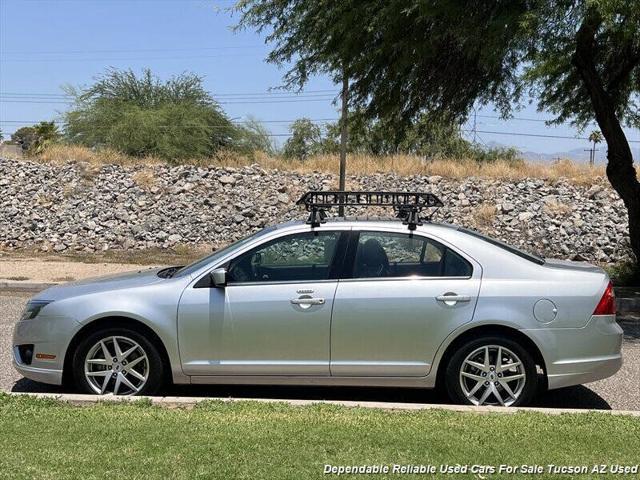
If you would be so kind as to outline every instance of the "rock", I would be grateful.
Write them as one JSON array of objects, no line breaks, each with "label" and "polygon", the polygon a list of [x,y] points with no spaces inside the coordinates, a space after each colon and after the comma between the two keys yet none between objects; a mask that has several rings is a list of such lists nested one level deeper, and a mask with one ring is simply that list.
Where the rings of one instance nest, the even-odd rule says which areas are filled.
[{"label": "rock", "polygon": [[[336,175],[320,172],[302,173],[290,171],[267,170],[257,165],[233,168],[155,165],[144,165],[154,183],[150,188],[141,188],[132,178],[141,166],[105,165],[87,175],[88,167],[77,163],[58,165],[0,158],[0,251],[31,249],[56,252],[159,248],[182,244],[197,247],[207,244],[219,247],[250,234],[265,226],[296,219],[306,219],[307,213],[293,204],[307,190],[336,189]],[[616,262],[630,258],[626,212],[621,200],[605,182],[585,186],[573,184],[566,180],[525,179],[514,182],[490,178],[473,177],[453,179],[437,175],[400,176],[394,173],[349,175],[350,188],[369,191],[388,190],[435,192],[446,205],[435,213],[434,220],[470,227],[525,250],[535,250],[547,257],[571,258],[579,253],[586,261]],[[348,215],[391,215],[389,210],[348,208]]]},{"label": "rock", "polygon": [[219,180],[220,182],[225,185],[234,185],[236,182],[235,178],[231,176],[227,175],[224,175],[219,178]]},{"label": "rock", "polygon": [[507,202],[505,202],[501,204],[501,208],[502,212],[507,213],[511,212],[515,209],[515,205],[513,203]]}]

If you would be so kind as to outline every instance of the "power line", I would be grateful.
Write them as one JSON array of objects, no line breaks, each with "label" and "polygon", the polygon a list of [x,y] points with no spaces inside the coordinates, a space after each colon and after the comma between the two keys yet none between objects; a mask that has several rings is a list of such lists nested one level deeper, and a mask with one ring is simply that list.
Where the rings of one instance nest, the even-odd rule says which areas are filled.
[{"label": "power line", "polygon": [[[272,103],[276,104],[283,103],[318,102],[326,102],[333,99],[324,97],[322,98],[291,98],[264,100],[239,100],[235,99],[219,101],[215,102],[221,105],[232,104],[267,104]],[[4,99],[0,98],[0,103],[36,104],[55,104],[68,105],[73,103],[73,101],[55,100],[35,100],[13,99]]]},{"label": "power line", "polygon": [[[477,130],[476,133],[491,134],[499,135],[520,136],[528,137],[547,138],[563,139],[582,140],[588,140],[590,139],[587,137],[568,136],[547,134],[536,134],[515,132],[495,131],[491,131]],[[467,133],[471,133],[474,131],[471,129],[464,129],[462,131]],[[629,143],[640,143],[640,140],[628,140]]]},{"label": "power line", "polygon": [[[322,89],[318,90],[303,90],[298,92],[292,91],[274,91],[252,92],[241,92],[211,93],[215,97],[244,97],[255,96],[269,98],[279,98],[284,96],[299,97],[311,96],[330,95],[337,95],[337,91],[333,89]],[[73,95],[61,93],[34,93],[12,92],[4,92],[0,91],[0,97],[33,98],[74,98]]]},{"label": "power line", "polygon": [[[332,89],[327,89],[323,90],[310,90],[298,92],[277,91],[255,92],[221,93],[213,93],[213,99],[224,98],[230,101],[251,100],[284,99],[288,98],[297,99],[314,98],[312,97],[331,99],[335,98],[338,92]],[[61,101],[67,98],[73,98],[73,96],[66,94],[44,93],[32,93],[0,92],[0,99],[13,100],[7,103],[21,103],[14,100],[24,100],[24,104],[32,100],[42,101],[51,99]],[[493,115],[478,114],[474,113],[474,117],[500,120],[505,123],[511,121],[525,121],[541,123],[547,123],[554,121],[551,119],[544,119],[528,117],[512,117],[504,118],[499,116]],[[569,122],[563,122],[563,124],[569,124]]]},{"label": "power line", "polygon": [[[212,97],[215,100],[219,99],[227,101],[256,100],[270,100],[277,101],[289,99],[308,99],[315,98],[329,100],[335,98],[335,94],[320,94],[300,95],[278,96],[271,97],[269,96],[226,96],[224,97],[213,94]],[[28,103],[32,101],[46,102],[61,102],[66,103],[74,101],[76,100],[72,97],[27,97],[4,95],[0,95],[0,99],[11,100],[11,103]]]},{"label": "power line", "polygon": [[[332,99],[328,98],[303,98],[297,99],[272,100],[236,100],[216,102],[220,105],[244,105],[258,103],[289,103],[312,102],[326,102]],[[53,105],[69,105],[73,103],[72,101],[44,100],[4,100],[0,99],[0,104],[5,103],[37,103]]]},{"label": "power line", "polygon": [[251,49],[264,48],[264,45],[229,46],[199,47],[173,48],[160,48],[138,49],[108,49],[86,50],[49,51],[11,51],[1,50],[2,55],[67,55],[103,53],[134,53],[157,52],[173,52],[196,51],[238,50],[239,49]]},{"label": "power line", "polygon": [[545,123],[554,121],[552,119],[543,119],[527,117],[510,117],[504,118],[500,116],[494,115],[490,115],[478,114],[477,117],[482,118],[497,119],[502,121],[517,120],[522,121],[543,122]]},{"label": "power line", "polygon": [[[197,59],[219,58],[228,57],[256,57],[256,54],[229,53],[230,54],[208,55],[184,55],[180,56],[134,57],[122,57],[100,58],[53,58],[31,59],[24,58],[18,59],[14,59],[0,58],[0,63],[27,63],[50,62],[106,62],[129,61],[133,60],[137,61],[162,60],[174,60]],[[261,52],[258,56],[262,56]]]},{"label": "power line", "polygon": [[[9,124],[36,124],[42,122],[51,122],[61,124],[66,123],[62,120],[57,120],[0,120],[0,124],[4,123]],[[263,120],[255,119],[259,123],[283,123],[288,124],[293,123],[300,119],[282,120]],[[338,118],[320,118],[316,119],[308,119],[312,122],[321,123],[331,122],[334,121],[338,121]],[[245,120],[243,121],[233,121],[230,123],[237,124],[249,124],[254,123],[250,120]]]}]

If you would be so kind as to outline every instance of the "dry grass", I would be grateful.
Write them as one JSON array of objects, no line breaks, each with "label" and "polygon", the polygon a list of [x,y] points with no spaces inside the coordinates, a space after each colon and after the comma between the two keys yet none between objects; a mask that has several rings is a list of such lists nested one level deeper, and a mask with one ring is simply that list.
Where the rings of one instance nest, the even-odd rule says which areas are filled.
[{"label": "dry grass", "polygon": [[58,262],[62,261],[98,264],[105,263],[146,265],[186,265],[212,252],[212,245],[193,245],[179,244],[171,248],[164,249],[160,248],[117,250],[111,250],[91,252],[66,252],[62,253],[50,252],[44,252],[34,247],[8,251],[0,249],[0,259],[9,261],[16,260],[26,260],[37,259],[41,262]]},{"label": "dry grass", "polygon": [[[442,159],[427,161],[420,157],[409,155],[397,155],[378,157],[363,155],[349,155],[347,160],[348,171],[359,174],[392,173],[404,176],[417,175],[437,175],[447,178],[481,177],[515,181],[527,178],[543,178],[553,180],[564,178],[578,184],[587,185],[605,177],[604,166],[592,167],[564,160],[550,164],[500,161],[488,164],[479,164],[470,159]],[[304,172],[316,171],[334,173],[338,171],[338,155],[319,155],[303,161],[284,159],[280,157],[267,155],[259,152],[252,156],[241,155],[234,152],[221,152],[212,158],[188,160],[182,163],[202,166],[237,167],[253,164],[258,164],[264,168]],[[79,162],[87,171],[87,176],[94,174],[99,167],[104,164],[141,165],[149,166],[167,164],[163,160],[154,157],[136,158],[108,149],[94,150],[79,146],[67,145],[55,145],[46,149],[36,160],[56,164]],[[137,178],[142,186],[148,184],[152,179],[145,173],[140,173]]]},{"label": "dry grass", "polygon": [[152,169],[145,168],[145,169],[135,172],[132,176],[133,181],[141,188],[144,190],[148,190],[153,187],[157,183],[157,179]]},{"label": "dry grass", "polygon": [[[86,147],[74,145],[64,145],[61,144],[48,146],[38,157],[38,159],[48,163],[57,164],[63,164],[73,162],[78,162],[98,166],[108,164],[133,165],[142,162],[145,164],[151,163],[154,159],[151,158],[142,160],[129,156],[108,148],[98,150],[94,150]],[[155,163],[164,163],[159,160],[155,158]]]},{"label": "dry grass", "polygon": [[544,203],[544,209],[548,214],[558,216],[566,215],[572,211],[572,207],[555,199],[551,198],[552,199],[546,199]]},{"label": "dry grass", "polygon": [[475,208],[474,211],[473,216],[476,226],[487,227],[491,226],[496,216],[496,206],[489,204],[482,204]]}]

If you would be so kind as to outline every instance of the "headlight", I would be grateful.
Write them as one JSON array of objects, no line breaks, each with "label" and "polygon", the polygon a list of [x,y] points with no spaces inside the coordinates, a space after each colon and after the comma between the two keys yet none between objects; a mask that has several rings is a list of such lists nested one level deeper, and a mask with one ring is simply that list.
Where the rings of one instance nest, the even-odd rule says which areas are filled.
[{"label": "headlight", "polygon": [[43,307],[44,307],[53,301],[41,300],[33,301],[28,302],[25,308],[22,313],[20,321],[30,320],[36,317]]}]

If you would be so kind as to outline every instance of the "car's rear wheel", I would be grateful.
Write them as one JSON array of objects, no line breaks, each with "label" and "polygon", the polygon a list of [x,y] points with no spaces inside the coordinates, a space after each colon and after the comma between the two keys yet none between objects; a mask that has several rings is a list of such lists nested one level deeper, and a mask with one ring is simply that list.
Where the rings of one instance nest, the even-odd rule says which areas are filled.
[{"label": "car's rear wheel", "polygon": [[445,380],[448,394],[456,403],[474,405],[518,406],[528,403],[536,392],[538,380],[535,362],[529,352],[518,343],[506,337],[493,335],[482,337],[469,341],[456,351],[448,363]]},{"label": "car's rear wheel", "polygon": [[137,331],[124,328],[113,328],[96,331],[81,341],[75,353],[73,363],[74,378],[78,386],[87,393],[103,395],[109,394],[118,395],[135,395],[154,394],[161,385],[163,376],[163,364],[157,349],[150,341]]}]

